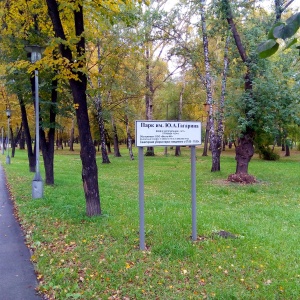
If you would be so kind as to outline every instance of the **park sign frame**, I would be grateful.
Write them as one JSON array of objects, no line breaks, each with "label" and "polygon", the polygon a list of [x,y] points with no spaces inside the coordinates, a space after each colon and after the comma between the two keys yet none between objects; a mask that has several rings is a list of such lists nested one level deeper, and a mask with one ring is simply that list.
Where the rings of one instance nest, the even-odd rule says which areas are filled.
[{"label": "park sign frame", "polygon": [[137,120],[135,123],[135,143],[138,148],[139,166],[139,227],[140,249],[142,251],[146,250],[145,235],[145,221],[144,186],[144,153],[143,151],[144,147],[167,146],[190,146],[191,152],[191,195],[192,217],[192,240],[197,241],[196,198],[196,145],[201,145],[201,122],[185,121],[148,121]]},{"label": "park sign frame", "polygon": [[136,120],[135,123],[135,141],[137,147],[144,147],[167,146],[186,146],[201,145],[201,122],[193,121],[150,121]]}]

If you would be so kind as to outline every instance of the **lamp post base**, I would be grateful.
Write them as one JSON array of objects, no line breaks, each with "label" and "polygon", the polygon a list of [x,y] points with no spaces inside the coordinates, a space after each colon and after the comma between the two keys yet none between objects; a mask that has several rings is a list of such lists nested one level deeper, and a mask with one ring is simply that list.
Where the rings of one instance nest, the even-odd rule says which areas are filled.
[{"label": "lamp post base", "polygon": [[6,164],[10,164],[10,156],[7,156],[6,159]]},{"label": "lamp post base", "polygon": [[43,181],[41,180],[35,180],[35,178],[32,182],[32,198],[35,199],[43,198]]}]

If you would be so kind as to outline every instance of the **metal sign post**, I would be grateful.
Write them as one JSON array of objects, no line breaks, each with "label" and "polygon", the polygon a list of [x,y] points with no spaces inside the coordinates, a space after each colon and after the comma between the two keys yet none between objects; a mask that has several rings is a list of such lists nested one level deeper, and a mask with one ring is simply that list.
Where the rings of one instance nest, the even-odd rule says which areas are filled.
[{"label": "metal sign post", "polygon": [[139,204],[140,224],[139,228],[140,242],[140,250],[146,250],[145,237],[144,186],[144,160],[143,149],[144,147],[165,146],[191,146],[191,179],[192,225],[192,236],[193,242],[197,240],[196,204],[196,150],[195,146],[201,144],[201,123],[189,121],[184,122],[180,121],[135,121],[136,139],[136,145],[139,149]]},{"label": "metal sign post", "polygon": [[196,153],[195,146],[191,146],[191,186],[192,206],[192,240],[195,241],[197,240],[197,229],[196,210]]},{"label": "metal sign post", "polygon": [[139,206],[140,224],[139,228],[140,242],[140,250],[145,250],[145,234],[144,209],[144,162],[143,147],[139,147]]}]

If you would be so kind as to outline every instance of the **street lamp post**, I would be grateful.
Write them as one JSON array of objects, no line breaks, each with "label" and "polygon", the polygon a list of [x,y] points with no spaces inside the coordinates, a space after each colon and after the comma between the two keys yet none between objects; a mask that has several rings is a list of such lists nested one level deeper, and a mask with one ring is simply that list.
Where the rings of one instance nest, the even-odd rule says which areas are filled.
[{"label": "street lamp post", "polygon": [[[38,71],[36,68],[34,73],[35,77],[35,116],[36,136],[35,140],[36,154],[36,170],[34,178],[32,182],[32,198],[35,199],[42,198],[43,196],[43,183],[42,178],[40,174],[39,163],[39,150],[40,152],[39,145],[40,136],[39,133],[39,94],[38,75]],[[44,48],[36,45],[32,45],[30,46],[26,46],[25,49],[27,52],[31,54],[31,62],[34,63],[39,60],[40,60],[42,55],[43,49]]]},{"label": "street lamp post", "polygon": [[9,136],[10,129],[10,123],[11,111],[9,106],[7,106],[6,111],[8,127],[7,138],[7,151],[6,164],[10,164],[9,148],[9,143],[10,135]]}]

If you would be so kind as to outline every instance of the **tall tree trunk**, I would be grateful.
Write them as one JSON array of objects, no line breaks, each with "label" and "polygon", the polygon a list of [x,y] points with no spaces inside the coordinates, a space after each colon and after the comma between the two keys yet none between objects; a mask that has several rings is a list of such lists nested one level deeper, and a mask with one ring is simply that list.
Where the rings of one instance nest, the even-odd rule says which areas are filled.
[{"label": "tall tree trunk", "polygon": [[[146,119],[149,120],[153,120],[153,97],[154,93],[153,86],[153,81],[151,73],[150,56],[150,48],[147,42],[145,53],[146,59],[146,92],[145,96],[146,112]],[[154,147],[147,147],[146,151],[145,156],[154,156]]]},{"label": "tall tree trunk", "polygon": [[247,174],[248,174],[248,168],[249,162],[252,157],[254,153],[254,151],[253,140],[252,135],[248,135],[244,134],[243,137],[242,137],[238,139],[238,143],[236,146],[236,159],[237,163],[236,168],[236,174],[242,173]]},{"label": "tall tree trunk", "polygon": [[224,135],[224,127],[223,123],[224,115],[224,106],[226,90],[227,75],[228,67],[228,53],[229,43],[230,39],[228,34],[226,40],[224,54],[224,65],[223,69],[221,95],[220,100],[218,106],[218,110],[216,120],[217,118],[217,129],[215,135],[212,139],[212,167],[211,172],[220,171],[220,160],[222,149],[222,143]]},{"label": "tall tree trunk", "polygon": [[21,112],[22,122],[24,130],[25,138],[27,149],[28,160],[29,166],[29,171],[31,172],[35,172],[35,168],[36,164],[35,154],[32,147],[32,140],[28,123],[27,114],[25,104],[23,99],[23,95],[19,94],[17,96],[19,101]]},{"label": "tall tree trunk", "polygon": [[[183,96],[185,88],[186,83],[184,79],[183,85],[180,92],[179,102],[179,106],[178,119],[180,121],[182,120],[183,104]],[[180,146],[176,146],[175,151],[175,156],[180,156],[181,154],[181,150]]]},{"label": "tall tree trunk", "polygon": [[290,148],[288,143],[286,143],[286,147],[285,156],[288,157],[290,156]]},{"label": "tall tree trunk", "polygon": [[[253,143],[254,135],[254,130],[248,126],[244,130],[241,134],[242,136],[238,139],[236,149],[236,156],[235,158],[237,162],[236,170],[236,174],[245,173],[243,174],[248,174],[248,165],[254,153],[254,147]],[[226,5],[227,21],[229,25],[235,41],[238,50],[241,58],[245,65],[247,69],[246,74],[244,78],[245,86],[245,92],[247,93],[249,98],[253,99],[252,86],[252,81],[250,68],[251,62],[248,58],[240,37],[234,22],[230,5],[228,0],[223,0]],[[247,109],[248,105],[246,102],[246,110],[245,112],[247,117],[248,112]]]},{"label": "tall tree trunk", "polygon": [[132,149],[132,139],[129,128],[129,123],[127,115],[125,115],[126,132],[127,134],[127,142],[129,153],[130,159],[133,160],[134,160],[134,157]]},{"label": "tall tree trunk", "polygon": [[107,130],[106,129],[104,130],[105,134],[105,146],[107,147],[107,151],[110,155],[112,153],[111,148],[111,142],[110,137]]},{"label": "tall tree trunk", "polygon": [[206,127],[205,133],[204,146],[202,156],[208,156],[208,151],[209,135],[209,128],[210,120],[208,115],[207,114]]},{"label": "tall tree trunk", "polygon": [[54,185],[54,155],[55,133],[55,127],[56,111],[55,107],[57,102],[57,80],[53,80],[52,83],[51,101],[52,103],[49,114],[49,119],[50,127],[48,131],[47,140],[46,135],[44,128],[40,127],[40,140],[43,158],[45,171],[45,185]]},{"label": "tall tree trunk", "polygon": [[[78,79],[71,78],[69,81],[72,92],[76,113],[81,148],[80,155],[82,163],[82,174],[83,186],[86,202],[86,212],[88,216],[93,216],[101,214],[99,189],[98,182],[98,171],[96,161],[96,153],[91,134],[88,114],[86,94],[87,84],[87,76],[79,70],[85,67],[86,63],[85,56],[84,21],[83,16],[83,8],[81,4],[78,4],[78,10],[74,11],[74,23],[76,36],[80,38],[76,46],[76,56],[82,60],[76,62],[78,63],[78,69],[71,68],[70,70]],[[46,0],[50,17],[52,21],[54,31],[57,36],[65,42],[66,38],[59,13],[58,3],[54,0]],[[71,62],[73,62],[73,57],[71,49],[61,43],[60,48],[62,56]]]},{"label": "tall tree trunk", "polygon": [[74,118],[72,118],[72,124],[70,136],[69,145],[69,149],[70,151],[74,151]]},{"label": "tall tree trunk", "polygon": [[11,157],[13,158],[15,154],[15,150],[18,143],[20,139],[22,129],[22,125],[21,123],[21,128],[18,127],[18,125],[15,132],[16,134],[14,138],[14,134],[12,128],[10,128],[11,136],[11,141],[12,155]]},{"label": "tall tree trunk", "polygon": [[19,147],[20,150],[25,150],[25,134],[23,128],[23,124],[22,122],[21,127],[22,129],[20,134]]},{"label": "tall tree trunk", "polygon": [[12,128],[10,126],[10,131],[11,145],[11,149],[12,149],[11,153],[11,157],[13,158],[15,154],[15,145],[14,138],[15,140],[14,135]]},{"label": "tall tree trunk", "polygon": [[119,150],[119,142],[118,137],[116,124],[115,123],[113,117],[112,118],[112,123],[114,138],[113,137],[114,145],[114,156],[117,157],[121,157],[121,154]]},{"label": "tall tree trunk", "polygon": [[[98,71],[97,88],[98,92],[96,98],[95,96],[94,103],[96,108],[98,125],[99,125],[100,139],[101,150],[102,158],[102,163],[105,164],[109,164],[110,162],[106,147],[105,128],[103,116],[102,97],[100,90],[101,86],[100,73],[101,75],[101,68],[99,64],[98,67]],[[101,55],[101,50],[100,41],[98,38],[97,43],[97,49],[98,61],[100,61]]]},{"label": "tall tree trunk", "polygon": [[212,137],[213,139],[215,134],[213,115],[213,108],[212,85],[212,81],[210,71],[209,52],[207,32],[206,25],[206,20],[204,7],[205,1],[201,1],[200,6],[201,24],[203,40],[204,57],[205,65],[205,77],[206,99],[206,103],[209,107],[208,116],[206,127],[205,145],[204,150],[202,156],[207,156],[208,139],[210,140],[211,146],[211,147],[215,147],[215,142],[212,146],[213,140],[212,142]]},{"label": "tall tree trunk", "polygon": [[[53,80],[52,83],[51,99],[52,105],[50,109],[49,116],[50,129],[49,130],[47,140],[46,138],[46,134],[42,126],[39,124],[40,143],[40,147],[42,152],[44,164],[45,174],[45,185],[54,185],[54,155],[55,133],[55,121],[56,115],[55,108],[57,100],[57,80]],[[35,99],[35,82],[34,77],[31,78],[31,84],[33,99]],[[41,124],[43,119],[39,115],[39,123]]]},{"label": "tall tree trunk", "polygon": [[285,156],[288,157],[290,156],[290,151],[289,142],[287,138],[288,136],[287,130],[285,128],[283,131],[283,144],[284,146],[283,151],[285,151]]}]

